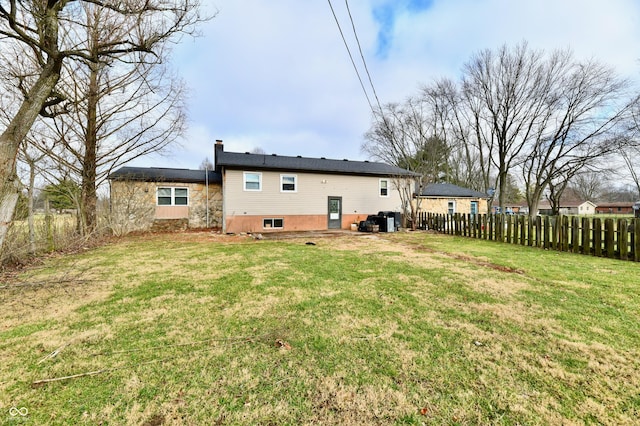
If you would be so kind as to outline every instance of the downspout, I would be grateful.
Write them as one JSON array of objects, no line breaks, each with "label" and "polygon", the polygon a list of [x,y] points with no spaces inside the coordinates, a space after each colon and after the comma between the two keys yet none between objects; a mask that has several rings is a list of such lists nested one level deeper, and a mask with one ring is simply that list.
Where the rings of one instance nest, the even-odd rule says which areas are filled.
[{"label": "downspout", "polygon": [[209,220],[209,192],[208,171],[208,165],[205,165],[205,180],[206,200],[206,228],[209,228],[210,221]]}]

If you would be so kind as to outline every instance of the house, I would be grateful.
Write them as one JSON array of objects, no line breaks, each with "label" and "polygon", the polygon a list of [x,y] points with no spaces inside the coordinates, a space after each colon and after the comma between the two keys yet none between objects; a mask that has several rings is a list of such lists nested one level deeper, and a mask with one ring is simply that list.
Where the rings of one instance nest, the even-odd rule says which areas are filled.
[{"label": "house", "polygon": [[453,214],[457,213],[466,214],[487,214],[488,210],[488,202],[489,196],[484,193],[455,185],[450,183],[434,183],[426,186],[419,195],[420,202],[419,211],[440,214]]},{"label": "house", "polygon": [[[558,212],[561,215],[594,215],[596,212],[596,204],[590,201],[570,200],[561,200]],[[551,205],[548,201],[541,201],[538,206],[538,214],[543,215],[552,215],[553,213]]]},{"label": "house", "polygon": [[598,203],[594,213],[601,214],[634,214],[634,202],[611,202],[607,203]]},{"label": "house", "polygon": [[163,168],[122,167],[109,175],[111,202],[111,214],[117,233],[126,233],[134,230],[165,229],[180,229],[206,227],[222,227],[222,175],[215,171]]},{"label": "house", "polygon": [[[524,215],[528,215],[529,209],[527,205],[507,203],[504,208],[504,213],[507,214]],[[500,214],[501,210],[498,200],[494,199],[491,208],[491,212],[494,214]]]},{"label": "house", "polygon": [[213,227],[228,233],[344,229],[380,211],[402,211],[402,202],[398,188],[411,188],[415,173],[383,163],[364,161],[355,161],[232,152],[226,152],[221,140],[215,142],[215,171],[123,167],[110,175],[112,216],[129,225],[132,229],[190,228]]},{"label": "house", "polygon": [[245,232],[265,232],[277,230],[291,231],[310,230],[349,229],[351,224],[366,219],[367,215],[383,211],[402,211],[402,202],[398,188],[412,186],[415,173],[384,163],[328,159],[245,153],[226,152],[221,141],[217,141],[215,147],[215,166],[222,176],[223,200],[223,231],[232,233]]}]

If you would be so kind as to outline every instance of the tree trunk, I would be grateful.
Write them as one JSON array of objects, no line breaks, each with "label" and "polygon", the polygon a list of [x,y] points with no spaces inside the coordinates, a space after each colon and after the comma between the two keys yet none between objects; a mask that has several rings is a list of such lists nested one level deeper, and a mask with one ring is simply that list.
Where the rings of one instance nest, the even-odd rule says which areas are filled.
[{"label": "tree trunk", "polygon": [[15,209],[18,197],[19,186],[16,171],[16,159],[21,143],[26,136],[42,109],[59,79],[62,59],[50,57],[35,84],[29,91],[16,114],[0,137],[0,255],[4,248],[4,243]]},{"label": "tree trunk", "polygon": [[83,234],[89,234],[95,231],[96,227],[96,213],[97,203],[96,184],[97,166],[96,162],[97,154],[97,109],[99,98],[99,87],[98,80],[99,66],[95,64],[90,64],[90,70],[87,100],[87,117],[85,141],[85,148],[83,162],[81,190],[81,206],[82,222],[84,226]]},{"label": "tree trunk", "polygon": [[35,174],[35,165],[33,161],[29,161],[29,175],[28,198],[28,219],[29,241],[29,252],[32,256],[36,254],[36,239],[35,235],[34,212],[33,206],[34,202],[34,196]]}]

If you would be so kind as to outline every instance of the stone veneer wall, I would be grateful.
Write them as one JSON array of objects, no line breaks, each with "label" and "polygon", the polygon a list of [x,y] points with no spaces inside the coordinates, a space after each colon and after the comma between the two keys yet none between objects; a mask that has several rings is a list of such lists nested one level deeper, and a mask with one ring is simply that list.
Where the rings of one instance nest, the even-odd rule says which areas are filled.
[{"label": "stone veneer wall", "polygon": [[[200,183],[148,182],[130,181],[111,181],[111,206],[110,221],[113,232],[117,235],[125,234],[134,231],[144,231],[151,230],[156,221],[160,222],[165,219],[156,217],[156,191],[158,187],[184,187],[189,188],[189,201],[187,223],[189,228],[206,228],[206,199],[207,193],[205,185]],[[209,184],[209,228],[222,228],[222,190],[220,184]],[[158,223],[155,228],[165,229],[165,225]]]}]

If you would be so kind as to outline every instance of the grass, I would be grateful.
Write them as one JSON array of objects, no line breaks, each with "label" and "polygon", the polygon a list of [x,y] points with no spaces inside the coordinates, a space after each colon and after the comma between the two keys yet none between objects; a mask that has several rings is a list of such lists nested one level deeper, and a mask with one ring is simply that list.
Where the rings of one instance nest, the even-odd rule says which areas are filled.
[{"label": "grass", "polygon": [[[314,239],[315,247],[302,239],[276,241],[193,234],[133,237],[79,255],[51,258],[41,267],[24,272],[0,291],[0,423],[63,424],[634,424],[640,416],[640,291],[639,264],[418,232]],[[95,374],[33,386],[35,381],[90,372]],[[27,416],[9,414],[11,407],[28,409]]]}]

